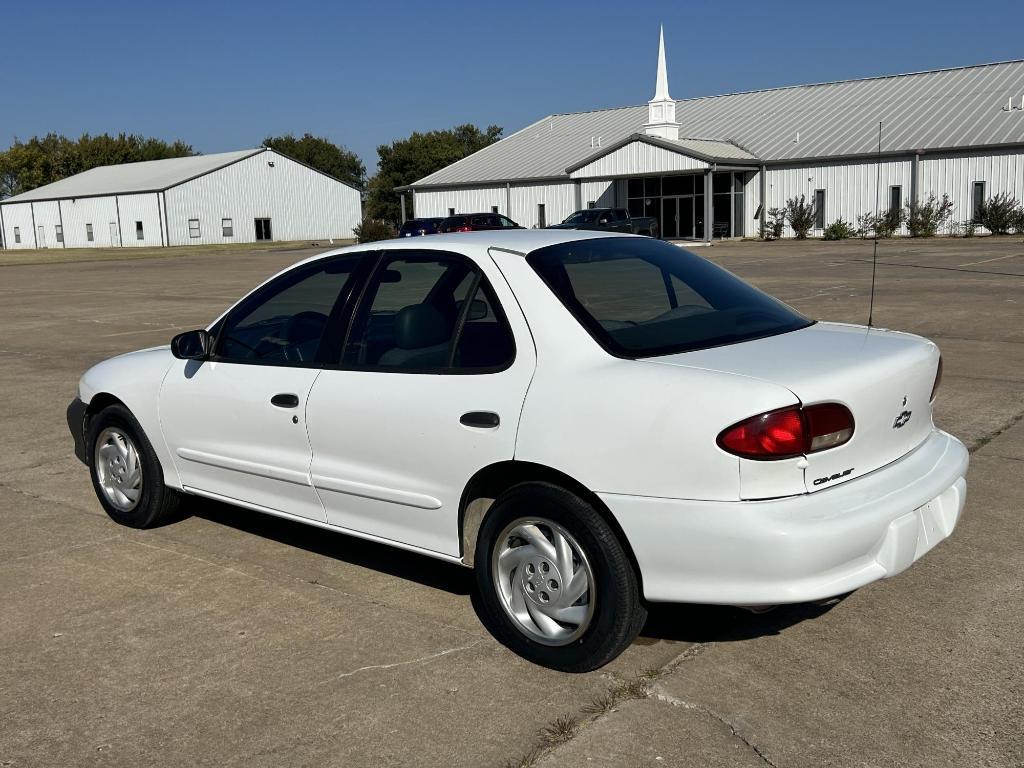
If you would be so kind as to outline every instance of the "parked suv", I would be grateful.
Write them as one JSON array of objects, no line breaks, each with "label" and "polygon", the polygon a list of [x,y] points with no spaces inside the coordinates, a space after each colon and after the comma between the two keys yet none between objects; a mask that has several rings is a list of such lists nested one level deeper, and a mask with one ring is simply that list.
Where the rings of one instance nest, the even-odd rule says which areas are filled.
[{"label": "parked suv", "polygon": [[407,220],[401,227],[398,234],[399,237],[410,237],[437,234],[439,231],[439,225],[444,221],[444,217],[434,217],[430,218],[420,218]]},{"label": "parked suv", "polygon": [[463,232],[489,230],[514,229],[521,229],[523,228],[507,217],[496,213],[472,213],[470,214],[460,214],[448,217],[441,222],[439,229],[440,233]]}]

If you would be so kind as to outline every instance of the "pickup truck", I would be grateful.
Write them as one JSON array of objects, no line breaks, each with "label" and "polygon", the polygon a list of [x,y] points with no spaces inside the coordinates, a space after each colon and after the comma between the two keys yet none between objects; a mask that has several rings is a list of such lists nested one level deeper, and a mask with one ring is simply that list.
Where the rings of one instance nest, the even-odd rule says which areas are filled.
[{"label": "pickup truck", "polygon": [[652,217],[631,217],[627,209],[605,208],[590,208],[574,212],[560,224],[554,225],[549,228],[608,231],[647,235],[653,237],[658,237],[659,233],[657,220]]}]

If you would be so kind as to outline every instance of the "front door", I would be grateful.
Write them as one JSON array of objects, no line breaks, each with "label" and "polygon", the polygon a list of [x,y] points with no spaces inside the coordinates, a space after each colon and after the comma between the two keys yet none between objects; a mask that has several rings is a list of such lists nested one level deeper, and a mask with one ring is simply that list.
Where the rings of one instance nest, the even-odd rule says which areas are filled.
[{"label": "front door", "polygon": [[116,222],[110,222],[109,226],[110,240],[111,246],[116,247],[120,246],[120,240],[118,226]]},{"label": "front door", "polygon": [[223,498],[321,521],[327,517],[309,478],[311,451],[307,435],[306,410],[311,389],[321,372],[318,357],[321,344],[331,344],[331,333],[344,292],[362,256],[354,255],[302,265],[274,279],[240,302],[214,330],[217,337],[213,355],[206,361],[176,361],[165,378],[160,396],[160,420],[181,480],[186,488]]},{"label": "front door", "polygon": [[46,248],[46,242],[45,231],[44,226],[40,225],[37,228],[37,247],[42,248]]},{"label": "front door", "polygon": [[469,479],[484,466],[513,458],[519,417],[536,361],[532,341],[519,307],[493,261],[480,266],[452,253],[425,251],[386,251],[370,280],[355,314],[340,370],[324,370],[313,387],[308,406],[309,434],[313,450],[312,477],[332,523],[350,530],[458,557],[458,516],[461,497]]},{"label": "front door", "polygon": [[678,205],[679,199],[674,197],[666,197],[662,199],[661,235],[663,239],[675,239],[679,237],[678,224]]},{"label": "front door", "polygon": [[255,235],[257,241],[271,240],[271,219],[267,218],[258,218],[254,220],[255,228]]}]

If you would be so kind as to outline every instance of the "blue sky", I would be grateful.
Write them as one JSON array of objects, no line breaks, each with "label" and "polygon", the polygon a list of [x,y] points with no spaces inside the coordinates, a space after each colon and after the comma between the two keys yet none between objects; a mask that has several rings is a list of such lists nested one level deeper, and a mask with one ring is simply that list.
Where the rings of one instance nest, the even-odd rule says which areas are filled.
[{"label": "blue sky", "polygon": [[996,61],[1024,57],[1024,2],[1017,0],[982,2],[856,2],[638,2],[404,2],[400,0],[361,2],[175,0],[171,2],[51,0],[42,3],[4,2],[0,78],[0,149],[19,138],[55,131],[71,135],[124,131],[186,141],[205,153],[255,146],[268,134],[313,132],[350,147],[373,170],[377,146],[416,131],[444,128],[463,122],[503,125],[507,134],[550,113],[643,103],[653,94],[658,23],[665,23],[671,93],[676,98]]}]

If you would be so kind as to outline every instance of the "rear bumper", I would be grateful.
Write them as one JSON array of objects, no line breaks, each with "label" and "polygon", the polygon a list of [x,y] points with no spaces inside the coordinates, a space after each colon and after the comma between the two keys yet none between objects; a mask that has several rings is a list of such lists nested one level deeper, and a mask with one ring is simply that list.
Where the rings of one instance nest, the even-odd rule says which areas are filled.
[{"label": "rear bumper", "polygon": [[836,596],[902,571],[951,534],[964,508],[968,451],[958,439],[936,429],[916,450],[886,467],[832,489],[804,495],[763,501],[715,502],[599,494],[620,523],[639,563],[646,599],[653,601],[751,605],[803,602]]}]

